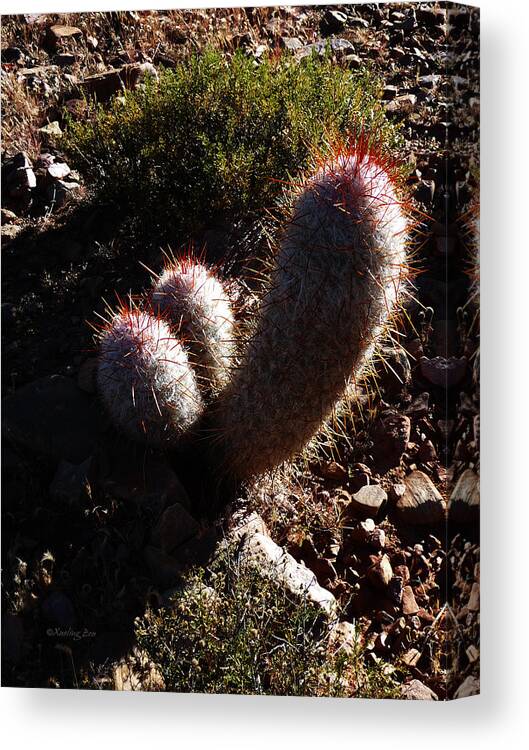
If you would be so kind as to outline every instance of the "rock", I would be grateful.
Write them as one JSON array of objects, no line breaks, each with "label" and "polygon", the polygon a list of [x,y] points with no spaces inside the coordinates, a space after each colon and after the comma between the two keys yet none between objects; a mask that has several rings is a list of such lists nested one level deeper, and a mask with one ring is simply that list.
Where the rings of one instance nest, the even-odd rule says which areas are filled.
[{"label": "rock", "polygon": [[57,375],[45,377],[24,386],[3,400],[3,414],[2,429],[4,437],[9,441],[26,449],[59,460],[63,459],[74,464],[79,464],[93,454],[96,448],[99,436],[99,412],[93,400],[77,388],[76,384],[68,378]]},{"label": "rock", "polygon": [[414,648],[412,648],[405,652],[402,656],[402,660],[406,665],[411,666],[416,666],[421,656],[421,652]]},{"label": "rock", "polygon": [[388,556],[384,554],[381,558],[376,561],[367,571],[366,575],[368,579],[376,588],[383,589],[388,587],[393,577],[393,570]]},{"label": "rock", "polygon": [[245,513],[235,515],[232,519],[233,526],[230,528],[229,535],[230,542],[234,541],[238,542],[242,541],[245,537],[255,533],[260,533],[268,536],[269,534],[266,524],[260,515],[255,512],[249,514]]},{"label": "rock", "polygon": [[480,683],[478,678],[474,676],[468,676],[464,681],[457,689],[454,694],[454,699],[464,698],[480,694]]},{"label": "rock", "polygon": [[63,162],[54,162],[47,167],[47,172],[48,176],[52,179],[62,179],[66,177],[70,174],[71,170],[67,164]]},{"label": "rock", "polygon": [[479,659],[479,650],[472,644],[466,648],[465,652],[467,656],[469,663],[472,664],[478,661]]},{"label": "rock", "polygon": [[196,534],[199,530],[199,526],[196,520],[179,504],[175,503],[164,510],[153,531],[151,537],[152,544],[168,554]]},{"label": "rock", "polygon": [[364,518],[375,518],[384,504],[387,500],[387,495],[380,485],[366,485],[351,496],[350,508],[357,514]]},{"label": "rock", "polygon": [[386,112],[392,114],[398,113],[403,114],[407,114],[411,112],[415,106],[417,101],[417,96],[413,94],[405,94],[397,97],[391,101],[386,106]]},{"label": "rock", "polygon": [[158,79],[158,73],[151,63],[135,63],[125,65],[121,68],[117,69],[111,69],[102,73],[97,74],[86,77],[81,84],[81,88],[87,96],[93,96],[98,102],[105,102],[111,99],[113,96],[122,92],[126,89],[131,90],[135,90],[144,80],[148,76]]},{"label": "rock", "polygon": [[334,34],[343,30],[347,22],[347,17],[345,13],[335,10],[326,10],[320,22],[320,29],[322,36],[327,36]]},{"label": "rock", "polygon": [[37,130],[41,133],[47,136],[53,138],[61,137],[63,134],[58,121],[53,121],[42,127]]},{"label": "rock", "polygon": [[332,461],[323,461],[314,467],[319,476],[332,481],[339,482],[344,482],[347,478],[347,471],[339,463]]},{"label": "rock", "polygon": [[396,506],[397,515],[402,522],[419,525],[434,524],[442,522],[445,518],[445,511],[444,502],[441,495],[428,476],[419,470],[415,470],[405,478],[406,491],[397,501]]},{"label": "rock", "polygon": [[379,471],[384,474],[388,470],[399,465],[403,454],[406,450],[410,438],[411,430],[411,422],[408,416],[394,412],[384,412],[375,425],[373,431],[374,453],[377,459]]},{"label": "rock", "polygon": [[18,219],[17,215],[12,211],[5,208],[1,208],[0,212],[1,216],[1,221],[2,225],[16,223]]},{"label": "rock", "polygon": [[90,457],[80,464],[73,464],[67,461],[62,460],[59,464],[53,480],[50,486],[50,496],[56,501],[77,504],[88,494],[92,476],[93,458]]},{"label": "rock", "polygon": [[410,682],[401,686],[401,694],[404,699],[409,700],[438,700],[437,695],[428,687],[418,680],[415,679]]},{"label": "rock", "polygon": [[434,385],[447,389],[451,388],[458,384],[465,377],[468,362],[465,357],[458,358],[454,357],[447,358],[439,356],[431,359],[423,356],[420,360],[421,373],[424,378]]},{"label": "rock", "polygon": [[49,186],[47,192],[47,196],[54,207],[59,207],[61,206],[80,189],[80,185],[76,182],[72,181],[59,180],[55,180],[52,185]]},{"label": "rock", "polygon": [[77,38],[82,36],[82,30],[76,27],[56,24],[49,27],[47,31],[47,34],[51,42],[55,44],[61,40],[71,38]]},{"label": "rock", "polygon": [[32,164],[25,152],[19,152],[11,159],[7,160],[2,169],[2,179],[10,196],[17,198],[20,197],[26,197],[31,190],[36,187],[36,178]]},{"label": "rock", "polygon": [[114,689],[117,691],[141,691],[156,692],[165,690],[165,685],[163,677],[153,662],[151,662],[146,654],[138,649],[134,649],[133,653],[122,659],[114,668],[113,673]]},{"label": "rock", "polygon": [[479,476],[471,469],[466,469],[460,476],[452,493],[449,502],[448,510],[449,514],[449,520],[458,523],[474,523],[479,520],[480,500]]},{"label": "rock", "polygon": [[412,587],[407,585],[402,588],[402,610],[404,615],[415,615],[420,609],[416,601],[414,593]]},{"label": "rock", "polygon": [[418,396],[412,401],[411,405],[407,408],[405,413],[411,417],[415,419],[422,417],[427,416],[429,411],[429,395],[426,391]]},{"label": "rock", "polygon": [[315,54],[322,56],[326,53],[327,46],[329,46],[333,54],[338,58],[345,58],[350,64],[354,62],[354,53],[355,49],[353,45],[349,40],[334,37],[324,42],[317,42],[305,45],[295,51],[295,56],[297,60],[302,60]]},{"label": "rock", "polygon": [[480,606],[480,584],[474,581],[471,591],[468,603],[466,608],[471,612],[479,612]]},{"label": "rock", "polygon": [[9,224],[5,225],[1,225],[0,234],[2,238],[2,246],[6,247],[23,231],[23,227],[13,224]]},{"label": "rock", "polygon": [[281,44],[283,48],[291,52],[295,52],[303,48],[303,42],[299,38],[295,37],[291,38],[287,37],[281,37]]},{"label": "rock", "polygon": [[315,575],[308,569],[300,564],[289,554],[264,534],[258,532],[249,534],[244,538],[239,554],[240,564],[250,566],[264,576],[273,580],[283,586],[292,594],[303,599],[307,599],[315,604],[330,616],[334,615],[337,605],[335,598],[330,592],[319,585]]},{"label": "rock", "polygon": [[377,360],[375,365],[379,386],[387,396],[394,396],[400,394],[411,382],[412,375],[410,363],[407,355],[402,347],[395,346],[393,347],[383,347]]},{"label": "rock", "polygon": [[55,56],[54,60],[56,64],[62,67],[73,65],[78,59],[76,55],[72,53],[63,53]]},{"label": "rock", "polygon": [[175,585],[178,581],[182,569],[180,564],[171,556],[154,546],[149,545],[143,550],[144,559],[148,566],[154,581],[163,588],[168,588]]}]

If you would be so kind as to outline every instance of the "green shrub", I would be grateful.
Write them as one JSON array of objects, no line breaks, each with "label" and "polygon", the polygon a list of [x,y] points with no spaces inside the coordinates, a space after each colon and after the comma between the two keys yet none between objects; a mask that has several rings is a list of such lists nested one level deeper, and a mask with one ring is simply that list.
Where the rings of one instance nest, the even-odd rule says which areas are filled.
[{"label": "green shrub", "polygon": [[347,696],[353,693],[377,697],[393,697],[396,685],[379,670],[373,676],[366,670],[360,648],[353,655],[329,650],[329,627],[319,611],[308,601],[300,602],[274,584],[248,568],[238,569],[226,556],[216,568],[216,572],[199,570],[189,575],[181,592],[174,596],[172,606],[148,613],[136,621],[136,636],[139,647],[158,668],[169,691],[306,696]]},{"label": "green shrub", "polygon": [[323,148],[328,139],[364,128],[392,147],[397,140],[392,126],[385,120],[378,81],[367,71],[355,73],[332,62],[329,56],[314,56],[298,64],[289,56],[272,56],[259,63],[239,52],[230,58],[210,48],[172,70],[162,71],[159,81],[149,80],[146,85],[105,107],[94,105],[86,121],[70,124],[64,143],[79,169],[89,178],[99,199],[111,203],[142,232],[179,243],[216,217],[229,215],[244,218],[251,211],[271,205],[281,188],[281,182],[304,168],[311,150]]}]

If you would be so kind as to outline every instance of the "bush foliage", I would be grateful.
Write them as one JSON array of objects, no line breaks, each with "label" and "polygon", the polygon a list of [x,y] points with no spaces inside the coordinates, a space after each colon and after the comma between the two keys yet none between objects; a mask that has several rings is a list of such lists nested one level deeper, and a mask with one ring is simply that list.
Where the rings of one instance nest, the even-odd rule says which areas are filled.
[{"label": "bush foliage", "polygon": [[282,588],[246,566],[242,567],[230,556],[221,554],[212,570],[199,569],[189,574],[181,590],[173,598],[171,606],[154,611],[150,609],[144,617],[137,619],[135,630],[138,646],[157,667],[163,677],[166,689],[171,691],[271,695],[346,697],[355,694],[365,697],[395,697],[395,683],[377,667],[366,668],[360,645],[352,651],[334,650],[330,641],[330,630],[320,611],[310,602],[297,600]]},{"label": "bush foliage", "polygon": [[328,55],[315,55],[299,63],[286,55],[273,55],[258,63],[239,51],[230,58],[211,48],[170,70],[163,70],[158,81],[151,79],[142,87],[117,99],[108,107],[92,105],[89,115],[83,122],[71,123],[65,139],[66,148],[93,185],[99,199],[111,203],[139,229],[168,239],[194,232],[216,217],[230,215],[243,219],[249,212],[271,205],[281,188],[281,183],[303,169],[312,151],[323,149],[329,140],[363,129],[391,147],[398,139],[391,125],[385,120],[378,82],[369,71],[353,72],[334,63]]}]

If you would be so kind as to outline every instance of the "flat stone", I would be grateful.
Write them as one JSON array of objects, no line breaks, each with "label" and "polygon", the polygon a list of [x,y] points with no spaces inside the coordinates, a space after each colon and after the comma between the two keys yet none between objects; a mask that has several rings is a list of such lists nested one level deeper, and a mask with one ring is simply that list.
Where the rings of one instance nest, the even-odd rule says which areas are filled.
[{"label": "flat stone", "polygon": [[401,694],[404,699],[411,700],[439,700],[435,692],[418,680],[414,679],[409,683],[401,686]]},{"label": "flat stone", "polygon": [[445,508],[443,498],[428,476],[420,470],[416,470],[406,477],[405,482],[406,489],[403,495],[397,500],[396,507],[397,514],[400,520],[406,523],[419,525],[436,524],[442,522],[445,518]]},{"label": "flat stone", "polygon": [[82,36],[82,30],[77,27],[73,26],[64,25],[56,24],[58,25],[53,25],[48,29],[48,33],[50,37],[56,40],[59,40],[67,38],[73,38]]},{"label": "flat stone", "polygon": [[453,491],[449,501],[449,519],[454,522],[467,523],[477,522],[479,520],[480,498],[479,476],[471,469],[466,469],[459,478]]},{"label": "flat stone", "polygon": [[381,508],[387,500],[387,494],[380,485],[366,485],[352,495],[349,507],[356,513],[365,518],[375,518],[378,514]]},{"label": "flat stone", "polygon": [[74,381],[59,375],[52,375],[27,384],[3,400],[3,412],[2,429],[5,439],[29,451],[41,454],[57,460],[63,459],[74,464],[79,464],[93,454],[97,445],[99,434],[99,410],[96,402],[78,388]]},{"label": "flat stone", "polygon": [[180,504],[176,503],[165,509],[152,532],[151,541],[153,545],[159,548],[164,552],[169,553],[188,540],[197,533],[199,529],[199,524]]}]

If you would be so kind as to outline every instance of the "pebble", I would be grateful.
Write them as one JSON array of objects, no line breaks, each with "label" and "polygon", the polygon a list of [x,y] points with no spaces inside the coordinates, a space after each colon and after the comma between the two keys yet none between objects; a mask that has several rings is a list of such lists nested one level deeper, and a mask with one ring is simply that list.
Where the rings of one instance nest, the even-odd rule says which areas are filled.
[{"label": "pebble", "polygon": [[380,485],[372,484],[374,485],[366,485],[351,496],[351,501],[349,506],[355,514],[359,515],[365,518],[375,518],[379,513],[382,507],[387,500],[387,494]]}]

